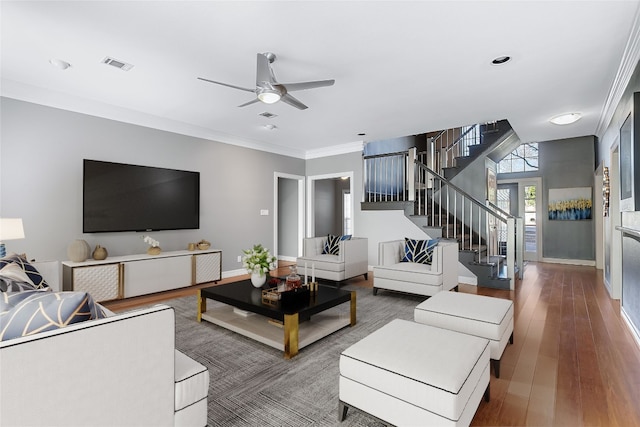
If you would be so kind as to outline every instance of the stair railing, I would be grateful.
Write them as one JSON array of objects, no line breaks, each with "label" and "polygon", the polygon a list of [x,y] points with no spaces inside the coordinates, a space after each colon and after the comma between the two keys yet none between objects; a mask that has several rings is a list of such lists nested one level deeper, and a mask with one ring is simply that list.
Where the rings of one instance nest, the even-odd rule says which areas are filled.
[{"label": "stair railing", "polygon": [[469,156],[469,146],[481,144],[481,130],[479,124],[472,125],[449,129],[442,131],[431,139],[429,148],[426,154],[421,160],[422,163],[426,164],[429,168],[443,175],[443,168],[455,166],[457,157]]},{"label": "stair railing", "polygon": [[[522,272],[523,262],[523,246],[524,226],[521,218],[517,218],[489,202],[482,203],[424,164],[414,147],[407,152],[401,152],[378,155],[364,156],[363,202],[412,202],[415,215],[425,216],[428,227],[437,227],[442,229],[442,238],[458,240],[460,249],[477,251],[479,262],[493,262],[497,257],[506,256],[507,275],[511,280],[511,290],[515,285],[516,271]],[[506,230],[506,242],[500,238],[498,230]]]},{"label": "stair railing", "polygon": [[409,183],[407,170],[409,166],[408,157],[408,151],[392,153],[363,156],[363,171],[364,175],[363,184],[364,188],[363,195],[363,202],[386,202],[409,201],[409,196],[412,192],[407,190]]},{"label": "stair railing", "polygon": [[[425,216],[428,227],[436,227],[442,230],[442,237],[458,241],[460,250],[471,250],[477,252],[477,260],[481,263],[491,263],[503,256],[506,258],[507,274],[511,279],[510,288],[514,289],[517,270],[521,273],[523,264],[523,247],[518,238],[525,234],[522,220],[511,215],[490,202],[482,203],[416,159],[414,172],[416,189],[414,193],[415,214]],[[506,243],[502,245],[498,233],[499,228],[506,229]],[[415,155],[415,149],[410,149],[409,158]]]}]

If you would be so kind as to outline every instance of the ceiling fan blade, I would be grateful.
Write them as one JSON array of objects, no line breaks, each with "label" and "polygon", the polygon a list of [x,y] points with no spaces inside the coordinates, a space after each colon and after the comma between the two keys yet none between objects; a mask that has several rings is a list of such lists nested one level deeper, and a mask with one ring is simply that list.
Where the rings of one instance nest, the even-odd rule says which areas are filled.
[{"label": "ceiling fan blade", "polygon": [[199,77],[196,77],[200,80],[212,83],[237,89],[249,92],[255,93],[255,89],[250,89],[237,86],[229,84],[211,80]]},{"label": "ceiling fan blade", "polygon": [[257,86],[261,86],[260,82],[276,83],[275,78],[271,69],[269,58],[265,54],[259,53],[257,55],[256,85]]},{"label": "ceiling fan blade", "polygon": [[301,110],[304,110],[308,108],[308,107],[298,100],[289,94],[288,93],[283,96],[282,95],[281,101],[285,103],[295,107]]},{"label": "ceiling fan blade", "polygon": [[260,99],[256,98],[252,100],[238,106],[238,107],[242,107],[255,103],[259,102],[259,100]]},{"label": "ceiling fan blade", "polygon": [[314,81],[310,82],[290,83],[281,83],[281,85],[285,87],[288,92],[303,90],[321,87],[332,86],[336,81],[332,79],[330,80]]}]

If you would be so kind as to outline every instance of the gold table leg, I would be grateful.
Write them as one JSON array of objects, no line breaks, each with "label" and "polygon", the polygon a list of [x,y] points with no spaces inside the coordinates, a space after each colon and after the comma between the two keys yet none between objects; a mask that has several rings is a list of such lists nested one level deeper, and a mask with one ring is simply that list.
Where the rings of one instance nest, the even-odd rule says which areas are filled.
[{"label": "gold table leg", "polygon": [[198,304],[197,311],[197,322],[201,322],[202,317],[202,313],[206,312],[207,308],[206,307],[206,298],[202,296],[201,290],[198,290],[198,294],[197,299],[198,301],[197,306]]},{"label": "gold table leg", "polygon": [[299,318],[298,313],[287,315],[286,313],[284,316],[284,355],[285,359],[290,359],[298,354],[298,350],[299,342],[298,343],[299,333]]}]

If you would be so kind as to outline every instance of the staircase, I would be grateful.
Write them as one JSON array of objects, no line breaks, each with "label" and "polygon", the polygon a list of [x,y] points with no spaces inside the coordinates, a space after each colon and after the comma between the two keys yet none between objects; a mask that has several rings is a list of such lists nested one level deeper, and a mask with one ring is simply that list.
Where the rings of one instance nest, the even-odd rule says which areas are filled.
[{"label": "staircase", "polygon": [[[514,289],[516,279],[522,269],[522,254],[524,230],[522,219],[514,217],[487,201],[482,202],[451,182],[442,172],[456,175],[461,169],[460,164],[471,160],[459,161],[460,157],[470,158],[472,152],[485,153],[490,145],[473,135],[482,134],[480,124],[443,132],[431,140],[426,150],[418,153],[416,147],[402,152],[364,156],[364,193],[363,210],[391,209],[402,209],[407,217],[431,237],[456,240],[459,247],[459,261],[475,275],[479,286],[504,289]],[[454,142],[448,143],[443,134],[458,134]],[[493,144],[501,143],[505,138],[494,139]],[[465,156],[453,156],[454,151]],[[428,166],[438,168],[441,173]]]}]

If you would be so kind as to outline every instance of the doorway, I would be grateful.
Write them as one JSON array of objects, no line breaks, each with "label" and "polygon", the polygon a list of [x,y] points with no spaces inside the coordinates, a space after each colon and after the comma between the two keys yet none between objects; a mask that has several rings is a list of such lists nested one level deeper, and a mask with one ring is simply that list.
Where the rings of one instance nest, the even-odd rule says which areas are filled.
[{"label": "doorway", "polygon": [[295,261],[297,257],[302,255],[302,242],[304,235],[304,209],[305,191],[304,182],[305,178],[301,176],[275,172],[274,177],[274,236],[273,251],[278,260],[289,261]]},{"label": "doorway", "polygon": [[498,206],[515,216],[523,218],[524,228],[524,246],[523,259],[526,261],[539,261],[542,257],[542,186],[541,178],[531,178],[529,179],[506,180],[498,182]]},{"label": "doorway", "polygon": [[[307,178],[307,213],[306,236],[311,237],[329,234],[354,234],[355,224],[353,220],[354,205],[353,171],[323,175],[311,176]],[[345,233],[345,228],[349,229],[352,233]]]}]

